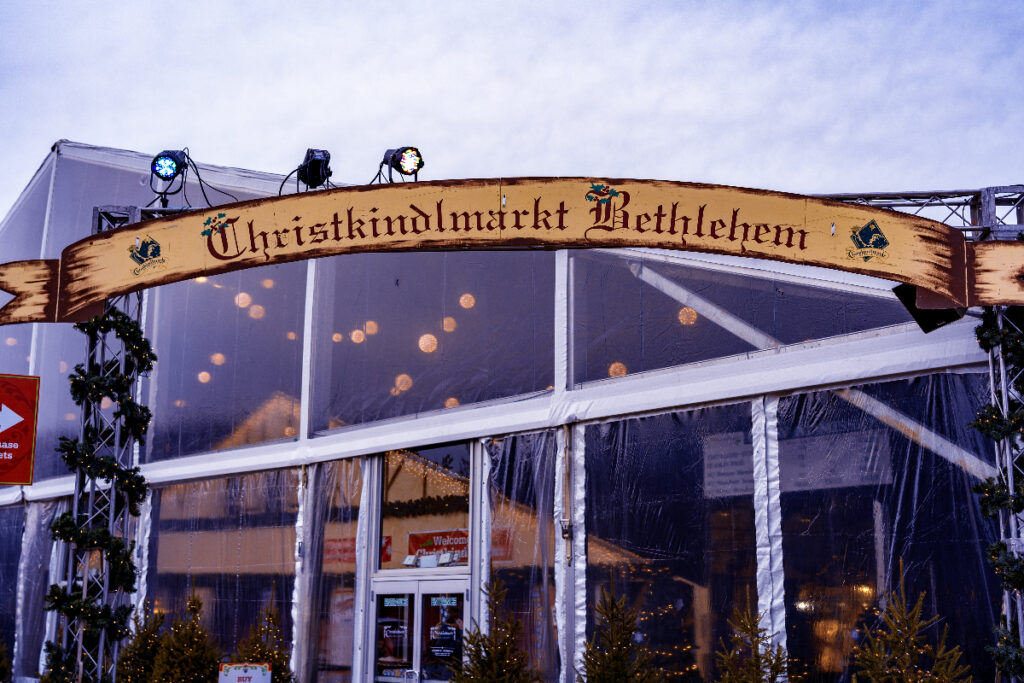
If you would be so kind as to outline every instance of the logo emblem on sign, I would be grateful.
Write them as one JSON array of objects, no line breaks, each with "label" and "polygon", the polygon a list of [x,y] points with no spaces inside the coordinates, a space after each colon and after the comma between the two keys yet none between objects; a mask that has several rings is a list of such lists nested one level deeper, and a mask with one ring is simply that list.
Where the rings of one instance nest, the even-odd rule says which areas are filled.
[{"label": "logo emblem on sign", "polygon": [[882,261],[888,256],[884,250],[890,243],[874,219],[863,226],[851,228],[851,238],[856,248],[848,251],[848,258],[862,258],[865,262],[875,257]]},{"label": "logo emblem on sign", "polygon": [[161,256],[161,247],[159,243],[148,234],[144,237],[135,237],[135,244],[128,249],[129,257],[140,267],[133,269],[133,273],[137,275],[157,264],[161,264],[166,262],[166,258]]}]

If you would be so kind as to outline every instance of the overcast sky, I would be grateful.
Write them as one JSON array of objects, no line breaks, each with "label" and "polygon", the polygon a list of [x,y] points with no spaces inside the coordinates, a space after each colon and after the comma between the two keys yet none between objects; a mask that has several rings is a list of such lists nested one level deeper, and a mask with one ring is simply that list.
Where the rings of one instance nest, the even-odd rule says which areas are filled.
[{"label": "overcast sky", "polygon": [[336,182],[366,183],[388,146],[418,145],[427,161],[420,179],[530,175],[571,175],[689,180],[809,193],[978,188],[1024,182],[1024,4],[1017,2],[657,2],[607,3],[459,2],[383,3],[303,2],[105,2],[3,0],[0,14],[0,217],[9,208],[58,138],[147,152],[185,146],[201,162],[287,173],[311,146],[330,149]]}]

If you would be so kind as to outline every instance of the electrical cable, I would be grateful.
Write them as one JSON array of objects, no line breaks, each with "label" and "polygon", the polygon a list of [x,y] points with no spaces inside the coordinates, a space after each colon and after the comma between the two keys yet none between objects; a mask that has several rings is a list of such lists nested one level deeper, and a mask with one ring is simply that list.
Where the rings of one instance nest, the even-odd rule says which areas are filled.
[{"label": "electrical cable", "polygon": [[285,176],[280,185],[279,188],[278,196],[282,196],[283,188],[288,179],[299,170],[297,166],[295,169],[291,171],[288,175]]},{"label": "electrical cable", "polygon": [[213,206],[208,197],[205,191],[205,187],[208,187],[232,199],[236,202],[239,201],[237,197],[231,193],[217,187],[204,181],[201,176],[198,166],[188,153],[187,148],[185,149],[188,161],[191,165],[196,174],[199,185],[203,195],[209,207]]}]

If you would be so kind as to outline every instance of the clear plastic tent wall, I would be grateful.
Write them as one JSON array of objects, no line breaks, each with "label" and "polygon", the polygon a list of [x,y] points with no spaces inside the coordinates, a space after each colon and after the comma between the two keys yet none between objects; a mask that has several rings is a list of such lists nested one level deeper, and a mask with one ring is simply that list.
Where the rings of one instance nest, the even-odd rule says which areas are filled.
[{"label": "clear plastic tent wall", "polygon": [[[229,653],[268,605],[280,611],[298,680],[334,683],[366,679],[373,662],[374,583],[442,576],[467,581],[470,621],[482,617],[480,588],[493,576],[509,586],[508,610],[525,624],[522,644],[545,681],[573,681],[602,589],[625,597],[640,612],[639,638],[655,652],[657,666],[679,679],[714,680],[714,655],[733,608],[753,605],[792,659],[792,671],[815,681],[850,681],[852,649],[904,569],[908,596],[926,592],[925,610],[939,615],[980,681],[994,676],[984,647],[999,616],[998,586],[985,561],[985,547],[997,536],[970,487],[993,472],[991,445],[965,426],[988,397],[984,363],[968,320],[923,336],[884,282],[785,264],[643,250],[362,254],[249,270],[159,287],[146,293],[146,328],[160,361],[140,389],[155,418],[136,460],[155,488],[139,522],[137,606],[149,600],[174,619],[193,590],[222,648]],[[0,635],[12,648],[18,677],[37,674],[43,641],[55,633],[55,618],[42,610],[42,596],[60,568],[47,525],[74,485],[54,451],[58,436],[78,434],[80,417],[67,392],[67,372],[84,358],[84,339],[68,325],[22,325],[0,329],[0,372],[43,377],[35,486],[0,488],[0,577],[16,577],[0,586]],[[94,205],[148,205],[148,156],[63,142],[55,148],[0,228],[6,259],[52,257],[90,232]],[[203,166],[204,178],[242,199],[276,193],[281,176]],[[465,541],[467,550],[436,571],[404,564],[438,530]],[[198,186],[188,185],[192,204],[202,206]]]},{"label": "clear plastic tent wall", "polygon": [[148,561],[147,595],[155,611],[183,616],[185,604],[191,594],[203,601],[202,619],[225,654],[230,654],[258,623],[263,609],[276,610],[285,635],[291,634],[291,608],[294,579],[298,473],[290,468],[177,485],[154,490]]},{"label": "clear plastic tent wall", "polygon": [[508,592],[502,617],[514,616],[524,626],[520,646],[529,655],[529,664],[547,680],[553,680],[558,676],[560,665],[555,618],[555,521],[554,517],[556,441],[554,432],[521,435],[488,442],[489,467],[490,545],[490,581],[499,580]]}]

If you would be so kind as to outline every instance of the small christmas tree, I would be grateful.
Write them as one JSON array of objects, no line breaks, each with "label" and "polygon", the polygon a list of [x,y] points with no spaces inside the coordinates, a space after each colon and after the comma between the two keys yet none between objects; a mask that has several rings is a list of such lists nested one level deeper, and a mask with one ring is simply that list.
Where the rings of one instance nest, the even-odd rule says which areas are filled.
[{"label": "small christmas tree", "polygon": [[[787,670],[787,654],[781,645],[772,645],[773,638],[760,624],[761,616],[751,608],[748,594],[748,606],[746,610],[734,609],[732,618],[727,622],[733,631],[729,636],[729,645],[720,640],[721,649],[716,652],[716,663],[720,672],[719,683],[760,683],[784,680]],[[799,680],[794,676],[789,676],[790,681]]]},{"label": "small christmas tree", "polygon": [[271,606],[267,606],[261,613],[260,623],[253,626],[248,637],[240,643],[231,661],[241,663],[267,663],[271,664],[272,683],[294,683],[295,678],[290,669],[290,655],[289,648],[281,633],[279,612]]},{"label": "small christmas tree", "polygon": [[152,683],[217,683],[221,654],[209,634],[200,622],[201,600],[193,594],[189,599],[187,605],[187,616],[185,620],[176,620],[171,629],[161,640],[153,667]]},{"label": "small christmas tree", "polygon": [[129,642],[121,649],[117,664],[116,675],[118,683],[150,683],[155,661],[161,642],[161,636],[159,632],[165,621],[164,614],[156,614],[147,606],[143,611],[142,619],[137,613],[133,618],[133,634]]},{"label": "small christmas tree", "polygon": [[502,582],[496,578],[485,591],[488,607],[488,633],[483,633],[477,628],[467,633],[464,640],[466,656],[461,668],[453,671],[452,683],[538,683],[542,680],[537,673],[528,666],[526,653],[519,649],[518,642],[522,632],[522,625],[515,617],[501,618],[497,612],[508,594]]},{"label": "small christmas tree", "polygon": [[599,619],[594,637],[587,643],[583,659],[583,673],[577,672],[577,681],[589,683],[654,683],[662,679],[653,667],[653,655],[635,637],[638,614],[636,610],[627,608],[626,597],[617,599],[608,591],[603,589],[596,609]]},{"label": "small christmas tree", "polygon": [[865,638],[854,651],[854,660],[860,672],[854,681],[870,681],[874,683],[943,683],[957,681],[972,681],[968,666],[960,664],[961,651],[958,645],[947,649],[946,642],[949,627],[945,625],[936,648],[926,637],[925,632],[940,619],[937,615],[927,619],[922,618],[925,595],[923,590],[913,608],[908,609],[903,580],[903,563],[901,558],[899,592],[892,591],[886,594],[886,607],[882,614],[882,622],[877,629],[867,630]]}]

